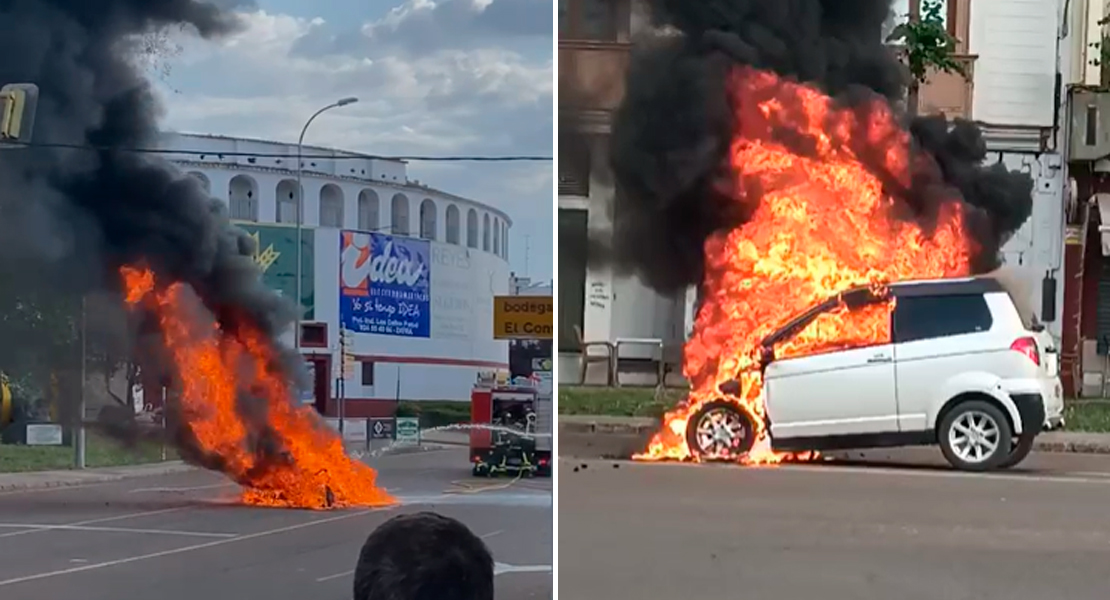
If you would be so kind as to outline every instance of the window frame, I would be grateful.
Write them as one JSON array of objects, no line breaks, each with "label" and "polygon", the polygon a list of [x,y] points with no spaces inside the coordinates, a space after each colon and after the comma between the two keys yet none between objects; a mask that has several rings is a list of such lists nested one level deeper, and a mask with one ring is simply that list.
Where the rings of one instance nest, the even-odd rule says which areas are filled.
[{"label": "window frame", "polygon": [[[603,3],[609,7],[608,16],[610,21],[606,26],[606,32],[601,35],[583,33],[583,4],[585,0],[566,0],[566,28],[562,28],[562,22],[557,23],[559,40],[594,43],[620,42],[622,31],[620,20],[622,12],[619,0],[594,0]],[[556,14],[557,20],[560,15]]]},{"label": "window frame", "polygon": [[[892,315],[892,338],[896,344],[901,344],[952,338],[964,335],[970,335],[989,332],[993,327],[995,320],[994,315],[990,309],[990,305],[983,293],[949,293],[945,294],[933,294],[911,295],[900,297]],[[904,339],[904,335],[899,329],[899,314],[905,314],[907,305],[912,305],[915,301],[948,299],[966,297],[977,297],[987,317],[985,329],[935,335],[931,334],[925,337],[914,337],[910,339]],[[966,314],[962,310],[959,314]]]}]

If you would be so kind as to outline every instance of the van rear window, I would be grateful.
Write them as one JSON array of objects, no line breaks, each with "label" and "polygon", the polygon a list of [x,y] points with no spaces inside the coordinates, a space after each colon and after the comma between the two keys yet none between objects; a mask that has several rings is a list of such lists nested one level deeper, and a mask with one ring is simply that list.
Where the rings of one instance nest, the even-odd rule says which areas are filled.
[{"label": "van rear window", "polygon": [[987,331],[992,327],[993,319],[989,308],[982,294],[915,296],[898,298],[894,314],[894,342],[901,343]]}]

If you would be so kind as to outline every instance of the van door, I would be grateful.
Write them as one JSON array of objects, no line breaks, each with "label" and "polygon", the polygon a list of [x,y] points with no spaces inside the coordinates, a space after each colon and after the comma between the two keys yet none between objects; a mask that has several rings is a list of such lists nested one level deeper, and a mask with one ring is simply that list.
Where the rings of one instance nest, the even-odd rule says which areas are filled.
[{"label": "van door", "polygon": [[[879,340],[862,337],[857,340],[846,339],[833,351],[818,352],[774,361],[764,371],[765,398],[773,440],[898,432],[898,418],[893,346],[889,337],[889,308],[873,305],[857,313],[873,320],[878,315],[871,311],[880,310],[885,321],[885,330]],[[821,327],[820,317],[795,337],[805,337],[813,326]],[[838,315],[839,320],[852,319],[852,313]]]},{"label": "van door", "polygon": [[923,431],[929,429],[928,416],[930,408],[935,402],[947,399],[937,397],[944,383],[953,377],[974,368],[990,370],[991,361],[1008,352],[1009,340],[992,333],[993,317],[984,295],[977,294],[910,295],[898,297],[894,314],[895,368],[900,415],[899,423],[903,431]]}]

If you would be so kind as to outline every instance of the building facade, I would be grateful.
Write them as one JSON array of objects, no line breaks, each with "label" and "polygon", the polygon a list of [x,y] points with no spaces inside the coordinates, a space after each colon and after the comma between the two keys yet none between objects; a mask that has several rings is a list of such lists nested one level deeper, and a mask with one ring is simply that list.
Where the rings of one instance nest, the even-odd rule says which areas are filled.
[{"label": "building facade", "polygon": [[[161,146],[173,163],[200,182],[213,197],[225,202],[231,219],[258,241],[257,260],[269,285],[284,295],[296,295],[297,207],[302,206],[301,256],[302,349],[315,385],[310,400],[322,413],[335,415],[341,384],[347,417],[391,415],[397,400],[468,400],[478,372],[508,369],[508,343],[493,339],[493,296],[509,293],[509,215],[491,206],[437,190],[408,178],[405,162],[378,159],[332,149],[304,146],[301,177],[303,203],[298,200],[296,144],[202,135],[166,134]],[[352,360],[343,370],[340,343],[343,329]]]},{"label": "building facade", "polygon": [[[1054,0],[946,0],[942,8],[948,30],[957,39],[956,58],[968,75],[933,73],[918,94],[918,112],[973,119],[983,126],[991,160],[1030,173],[1035,182],[1034,215],[1004,247],[1005,262],[1021,268],[1030,285],[1030,303],[1058,340],[1063,335],[1059,308],[1065,296],[1061,278],[1066,171],[1056,135],[1059,125],[1057,38],[1062,17],[1062,5]],[[637,279],[618,276],[604,267],[587,266],[586,240],[589,235],[610,230],[606,205],[613,192],[605,160],[610,114],[619,103],[632,40],[649,25],[647,8],[636,0],[561,0],[559,50],[561,127],[573,127],[585,142],[560,146],[559,201],[560,248],[578,246],[574,251],[561,251],[559,265],[560,328],[558,342],[561,381],[577,381],[580,341],[614,341],[618,338],[657,338],[669,343],[685,339],[689,316],[686,294],[667,298],[645,288]],[[884,36],[901,20],[920,13],[923,0],[893,0],[893,17],[880,33]],[[597,371],[586,374],[591,382],[604,382],[604,365],[597,363]]]}]

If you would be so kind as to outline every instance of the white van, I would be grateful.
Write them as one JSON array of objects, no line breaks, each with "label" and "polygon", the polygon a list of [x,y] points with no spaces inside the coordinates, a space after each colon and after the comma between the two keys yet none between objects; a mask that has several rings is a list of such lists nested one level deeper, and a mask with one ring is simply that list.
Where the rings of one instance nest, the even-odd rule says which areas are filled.
[{"label": "white van", "polygon": [[[949,463],[961,470],[980,471],[1013,467],[1028,455],[1039,432],[1063,425],[1063,402],[1056,348],[1042,325],[1021,316],[1009,294],[995,278],[985,277],[896,283],[879,292],[868,288],[851,289],[813,307],[762,341],[766,424],[772,448],[777,451],[834,450],[938,444]],[[884,343],[783,359],[774,357],[774,348],[796,335],[821,314],[845,306],[850,310],[893,299],[892,341]],[[751,417],[737,405],[723,400],[705,404],[688,421],[687,438],[691,451],[702,458],[734,460],[751,449],[754,441]]]}]

